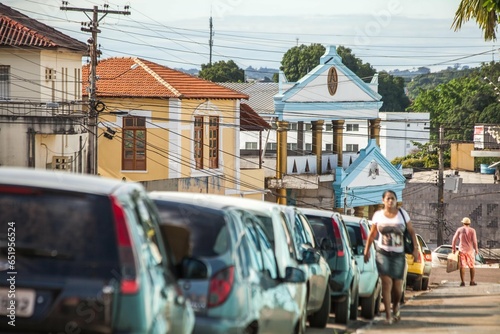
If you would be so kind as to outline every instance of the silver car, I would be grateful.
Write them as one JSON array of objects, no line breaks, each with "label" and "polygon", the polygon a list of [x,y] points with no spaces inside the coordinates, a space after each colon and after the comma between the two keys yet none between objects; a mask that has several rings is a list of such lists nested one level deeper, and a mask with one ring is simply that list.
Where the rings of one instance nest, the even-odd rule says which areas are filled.
[{"label": "silver car", "polygon": [[296,207],[282,205],[282,209],[288,219],[287,222],[290,228],[295,241],[296,251],[300,268],[306,272],[307,282],[307,311],[309,326],[317,328],[325,328],[328,322],[330,311],[330,292],[329,283],[331,272],[329,265],[321,254],[318,242],[315,238],[312,228],[306,216]]},{"label": "silver car", "polygon": [[149,194],[158,208],[161,219],[161,226],[173,231],[172,226],[187,229],[187,234],[175,233],[176,240],[188,238],[189,251],[178,256],[177,262],[184,279],[179,281],[184,293],[190,301],[195,312],[195,333],[295,333],[301,310],[290,291],[290,286],[304,285],[305,273],[298,268],[287,266],[281,271],[276,259],[272,243],[269,239],[262,222],[248,210],[230,203],[223,198],[189,193],[167,192],[153,192]]}]

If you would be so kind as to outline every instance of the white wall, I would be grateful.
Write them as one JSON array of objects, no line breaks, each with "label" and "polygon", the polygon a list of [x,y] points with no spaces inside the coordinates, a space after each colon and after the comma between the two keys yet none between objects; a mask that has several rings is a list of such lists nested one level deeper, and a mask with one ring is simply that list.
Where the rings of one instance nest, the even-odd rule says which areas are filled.
[{"label": "white wall", "polygon": [[[81,81],[82,55],[71,52],[49,51],[36,51],[7,48],[0,51],[1,64],[10,66],[10,101],[16,101],[42,103],[56,101],[68,101],[81,100]],[[53,68],[56,72],[56,76],[54,82],[45,80],[45,68]],[[68,74],[63,76],[63,69]]]},{"label": "white wall", "polygon": [[405,156],[410,153],[417,147],[410,142],[415,141],[421,143],[426,143],[429,141],[430,113],[387,112],[382,112],[379,114],[381,119],[380,142],[381,151],[386,157],[390,161],[397,157]]}]

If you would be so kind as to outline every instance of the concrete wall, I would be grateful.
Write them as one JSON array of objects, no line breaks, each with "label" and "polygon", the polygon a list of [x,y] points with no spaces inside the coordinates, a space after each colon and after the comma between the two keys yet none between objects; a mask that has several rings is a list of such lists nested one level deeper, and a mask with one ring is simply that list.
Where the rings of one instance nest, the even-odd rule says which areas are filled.
[{"label": "concrete wall", "polygon": [[[463,217],[470,217],[472,222],[471,226],[476,229],[481,248],[500,247],[500,233],[498,228],[500,219],[500,204],[499,199],[500,186],[493,184],[463,184],[459,193],[444,192],[444,232],[443,237],[445,243],[451,243],[455,230],[463,224],[459,223]],[[408,183],[403,192],[403,206],[409,213],[412,221],[418,233],[422,235],[426,242],[435,244],[437,237],[437,211],[438,189],[434,184],[424,183]],[[496,242],[496,246],[491,246],[492,242]]]}]

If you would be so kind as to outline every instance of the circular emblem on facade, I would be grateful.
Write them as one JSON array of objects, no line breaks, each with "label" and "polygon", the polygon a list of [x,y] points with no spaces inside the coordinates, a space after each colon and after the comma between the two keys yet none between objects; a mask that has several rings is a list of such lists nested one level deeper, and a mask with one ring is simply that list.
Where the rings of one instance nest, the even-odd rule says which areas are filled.
[{"label": "circular emblem on facade", "polygon": [[333,96],[336,92],[338,87],[338,75],[335,67],[332,66],[329,70],[328,74],[327,83],[329,94]]}]

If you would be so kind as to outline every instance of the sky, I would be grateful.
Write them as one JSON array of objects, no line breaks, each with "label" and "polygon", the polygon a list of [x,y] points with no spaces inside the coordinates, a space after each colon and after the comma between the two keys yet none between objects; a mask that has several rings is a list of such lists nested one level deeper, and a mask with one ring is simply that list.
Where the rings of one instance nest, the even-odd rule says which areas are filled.
[{"label": "sky", "polygon": [[284,54],[292,47],[303,44],[308,45],[315,43],[348,47],[359,58],[365,63],[370,63],[377,71],[414,70],[422,66],[438,71],[451,66],[463,66],[476,67],[485,62],[499,59],[498,42],[485,42],[475,22],[469,22],[457,33],[451,28],[460,0],[360,0],[356,1],[334,0],[165,0],[136,0],[122,1],[68,0],[68,7],[89,9],[88,12],[60,10],[61,0],[0,0],[0,2],[84,42],[90,37],[88,33],[80,31],[81,22],[89,22],[92,15],[90,11],[95,5],[102,9],[104,4],[108,4],[110,10],[122,11],[126,5],[130,6],[130,15],[113,14],[99,15],[101,32],[98,36],[103,58],[114,57],[140,57],[173,68],[199,68],[210,61],[209,41],[210,37],[209,20],[212,16],[213,35],[212,62],[234,60],[240,68],[255,67],[279,68]]}]

